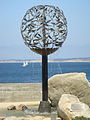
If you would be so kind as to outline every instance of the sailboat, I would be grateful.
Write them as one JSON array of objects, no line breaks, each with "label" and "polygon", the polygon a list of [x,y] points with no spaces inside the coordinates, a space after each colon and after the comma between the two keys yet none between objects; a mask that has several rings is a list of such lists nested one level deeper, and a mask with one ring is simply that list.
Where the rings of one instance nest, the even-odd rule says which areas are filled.
[{"label": "sailboat", "polygon": [[24,61],[22,66],[25,67],[29,64],[28,63],[26,60],[25,63]]}]

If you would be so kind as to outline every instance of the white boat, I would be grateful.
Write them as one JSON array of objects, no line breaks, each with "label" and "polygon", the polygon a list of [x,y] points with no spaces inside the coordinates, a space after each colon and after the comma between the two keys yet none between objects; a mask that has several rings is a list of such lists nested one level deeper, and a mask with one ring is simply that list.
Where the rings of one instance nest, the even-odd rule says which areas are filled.
[{"label": "white boat", "polygon": [[24,67],[28,66],[28,62],[26,60],[25,63],[24,61],[22,66]]}]

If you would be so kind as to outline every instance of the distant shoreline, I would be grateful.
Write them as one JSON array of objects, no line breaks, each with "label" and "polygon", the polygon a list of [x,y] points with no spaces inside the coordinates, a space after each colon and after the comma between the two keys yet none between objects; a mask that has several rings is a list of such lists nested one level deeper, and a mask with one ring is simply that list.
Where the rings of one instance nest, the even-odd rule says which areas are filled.
[{"label": "distant shoreline", "polygon": [[[22,63],[26,61],[29,63],[39,63],[37,62],[41,63],[43,61],[41,60],[0,60],[0,63]],[[47,62],[90,62],[90,60],[76,59],[69,59],[71,60],[67,59],[69,60],[50,60]]]}]

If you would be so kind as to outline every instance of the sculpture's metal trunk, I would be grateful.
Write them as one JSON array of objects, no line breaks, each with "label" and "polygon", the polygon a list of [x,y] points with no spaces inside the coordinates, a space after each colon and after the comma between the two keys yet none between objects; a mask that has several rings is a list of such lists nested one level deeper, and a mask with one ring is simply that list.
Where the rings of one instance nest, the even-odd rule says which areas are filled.
[{"label": "sculpture's metal trunk", "polygon": [[42,55],[42,101],[48,101],[48,56],[46,55]]},{"label": "sculpture's metal trunk", "polygon": [[[42,101],[48,101],[48,59],[47,55],[42,55]],[[46,36],[45,25],[46,21],[45,14],[45,7],[43,10],[43,14],[42,27],[43,43],[43,47],[45,50],[46,46],[45,44],[46,40]]]}]

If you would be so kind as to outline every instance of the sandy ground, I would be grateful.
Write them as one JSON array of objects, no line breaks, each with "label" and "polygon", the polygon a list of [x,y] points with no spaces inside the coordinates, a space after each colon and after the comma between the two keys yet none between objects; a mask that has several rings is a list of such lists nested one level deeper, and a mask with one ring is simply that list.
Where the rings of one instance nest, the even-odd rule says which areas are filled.
[{"label": "sandy ground", "polygon": [[[14,110],[7,110],[7,107],[13,105],[17,106],[21,104],[23,104],[27,106],[28,106],[28,108],[32,110],[36,110],[37,112],[42,96],[42,85],[39,83],[21,83],[17,84],[19,83],[9,84],[10,83],[6,84],[0,84],[0,120],[56,120],[60,120],[60,118],[56,117],[56,119],[53,119],[52,114],[53,113],[49,114],[41,115],[37,114],[27,115],[22,111]],[[52,117],[52,119],[50,118]]]},{"label": "sandy ground", "polygon": [[8,112],[7,107],[13,105],[17,106],[21,104],[23,104],[27,106],[28,106],[29,109],[38,109],[39,104],[41,100],[41,96],[42,98],[41,93],[42,89],[41,88],[41,84],[39,83],[17,83],[11,84],[13,83],[8,83],[6,84],[0,84],[0,117],[3,116],[11,116],[9,117],[13,116],[17,117],[18,116],[24,116],[24,113],[21,111],[9,111]]},{"label": "sandy ground", "polygon": [[0,84],[0,103],[3,102],[7,103],[8,102],[31,102],[34,101],[32,102],[37,101],[41,101],[42,95],[42,87],[41,83],[12,83],[14,84],[10,83],[6,83],[8,84]]},{"label": "sandy ground", "polygon": [[36,101],[32,102],[4,102],[0,103],[0,109],[7,109],[7,107],[13,105],[17,106],[21,104],[25,104],[24,105],[33,107],[34,106],[38,106],[40,102],[41,101]]},{"label": "sandy ground", "polygon": [[52,113],[39,114],[35,113],[27,114],[22,111],[18,110],[7,110],[7,107],[11,105],[13,105],[17,106],[21,104],[27,105],[29,109],[38,111],[38,107],[40,102],[39,101],[36,101],[32,102],[4,102],[0,103],[0,120],[60,120],[62,119],[58,118],[57,113],[50,112]]}]

